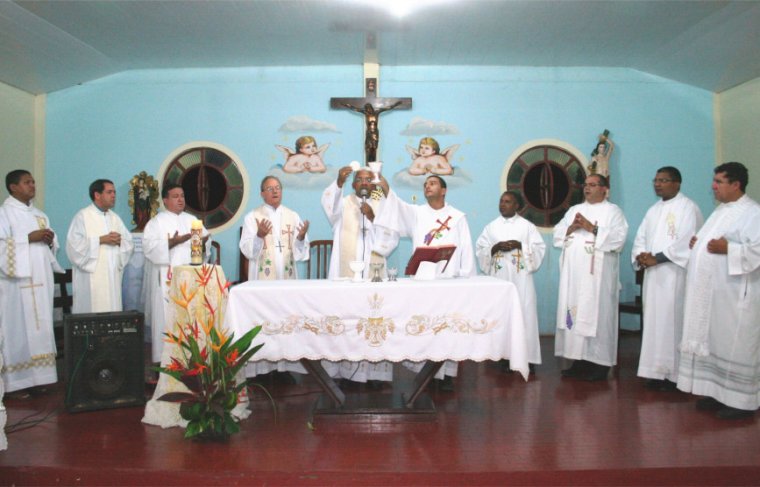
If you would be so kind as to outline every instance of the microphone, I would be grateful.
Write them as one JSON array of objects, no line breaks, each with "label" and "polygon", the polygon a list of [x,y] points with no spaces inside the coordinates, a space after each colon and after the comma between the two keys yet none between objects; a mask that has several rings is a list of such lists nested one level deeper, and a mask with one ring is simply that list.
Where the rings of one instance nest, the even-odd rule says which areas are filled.
[{"label": "microphone", "polygon": [[369,192],[367,188],[361,188],[359,191],[359,196],[361,197],[362,201],[362,203],[365,203],[368,196],[369,196]]}]

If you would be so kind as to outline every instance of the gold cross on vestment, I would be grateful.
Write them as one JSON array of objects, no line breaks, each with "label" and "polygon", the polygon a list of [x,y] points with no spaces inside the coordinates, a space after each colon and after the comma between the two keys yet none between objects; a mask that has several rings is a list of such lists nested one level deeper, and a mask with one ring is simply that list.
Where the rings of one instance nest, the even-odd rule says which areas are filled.
[{"label": "gold cross on vestment", "polygon": [[20,286],[20,289],[31,289],[33,307],[34,311],[35,325],[37,330],[39,330],[40,326],[36,299],[36,295],[34,289],[34,288],[39,287],[44,287],[44,284],[35,284],[30,276],[29,281],[29,285],[25,286]]}]

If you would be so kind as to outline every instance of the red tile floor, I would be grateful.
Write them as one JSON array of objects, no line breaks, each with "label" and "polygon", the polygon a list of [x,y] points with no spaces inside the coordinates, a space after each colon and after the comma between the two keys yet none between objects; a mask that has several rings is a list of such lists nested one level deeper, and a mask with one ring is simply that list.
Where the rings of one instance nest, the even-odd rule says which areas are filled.
[{"label": "red tile floor", "polygon": [[[313,430],[308,423],[309,411],[320,391],[308,376],[298,385],[268,384],[277,404],[277,422],[269,401],[260,395],[254,396],[252,416],[242,423],[242,432],[225,443],[206,443],[184,440],[180,428],[166,430],[141,424],[142,408],[124,408],[69,414],[62,409],[63,386],[59,385],[52,393],[30,399],[6,401],[9,425],[43,419],[40,424],[8,434],[8,449],[0,453],[0,485],[507,485],[760,485],[760,412],[755,418],[729,422],[695,410],[695,398],[679,392],[650,392],[635,375],[640,337],[633,335],[621,336],[620,365],[607,383],[588,383],[559,378],[559,370],[565,366],[553,357],[553,338],[542,338],[544,362],[526,384],[517,374],[506,374],[491,363],[461,363],[455,393],[431,392],[438,411],[434,422],[331,424],[316,422]],[[408,388],[412,375],[397,365],[395,389]]]}]

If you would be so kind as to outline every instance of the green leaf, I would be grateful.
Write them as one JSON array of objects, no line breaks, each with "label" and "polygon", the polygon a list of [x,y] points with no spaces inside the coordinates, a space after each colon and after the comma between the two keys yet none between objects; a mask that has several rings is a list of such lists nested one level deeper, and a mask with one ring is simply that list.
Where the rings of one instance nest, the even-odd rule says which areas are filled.
[{"label": "green leaf", "polygon": [[187,426],[186,428],[184,437],[187,438],[191,438],[197,435],[201,432],[200,424],[198,422],[194,421],[190,421]]},{"label": "green leaf", "polygon": [[158,398],[158,400],[170,402],[180,402],[197,401],[198,399],[197,395],[191,393],[177,392],[171,392],[165,394]]}]

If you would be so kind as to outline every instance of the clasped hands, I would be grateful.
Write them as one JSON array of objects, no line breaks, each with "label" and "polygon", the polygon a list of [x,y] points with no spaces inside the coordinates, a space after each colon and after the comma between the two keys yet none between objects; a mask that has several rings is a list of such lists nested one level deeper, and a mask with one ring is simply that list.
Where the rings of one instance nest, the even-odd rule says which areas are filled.
[{"label": "clasped hands", "polygon": [[590,233],[594,233],[596,225],[592,223],[587,219],[579,212],[576,215],[572,223],[567,230],[566,235],[569,235],[580,229],[582,229]]},{"label": "clasped hands", "polygon": [[491,256],[498,252],[510,252],[515,249],[520,250],[522,247],[521,242],[516,240],[510,240],[506,241],[502,241],[497,243],[492,247],[491,252]]},{"label": "clasped hands", "polygon": [[[273,224],[266,217],[261,219],[256,219],[257,225],[257,236],[263,240],[266,236],[266,235],[272,232]],[[303,241],[308,230],[309,226],[309,220],[304,220],[297,230],[298,232],[296,237],[299,241]]]},{"label": "clasped hands", "polygon": [[636,256],[635,261],[640,267],[645,269],[654,266],[658,264],[656,257],[650,252],[642,252]]},{"label": "clasped hands", "polygon": [[[728,251],[728,240],[724,237],[717,239],[712,239],[708,242],[707,246],[707,250],[709,253],[726,255]],[[692,249],[696,243],[698,237],[693,236],[689,243],[689,248]]]},{"label": "clasped hands", "polygon": [[109,232],[109,233],[101,236],[98,242],[102,245],[107,245],[120,246],[121,242],[121,234],[117,232]]},{"label": "clasped hands", "polygon": [[28,241],[31,243],[38,242],[42,242],[51,247],[52,247],[55,236],[54,232],[48,228],[40,229],[33,231],[28,234]]}]

